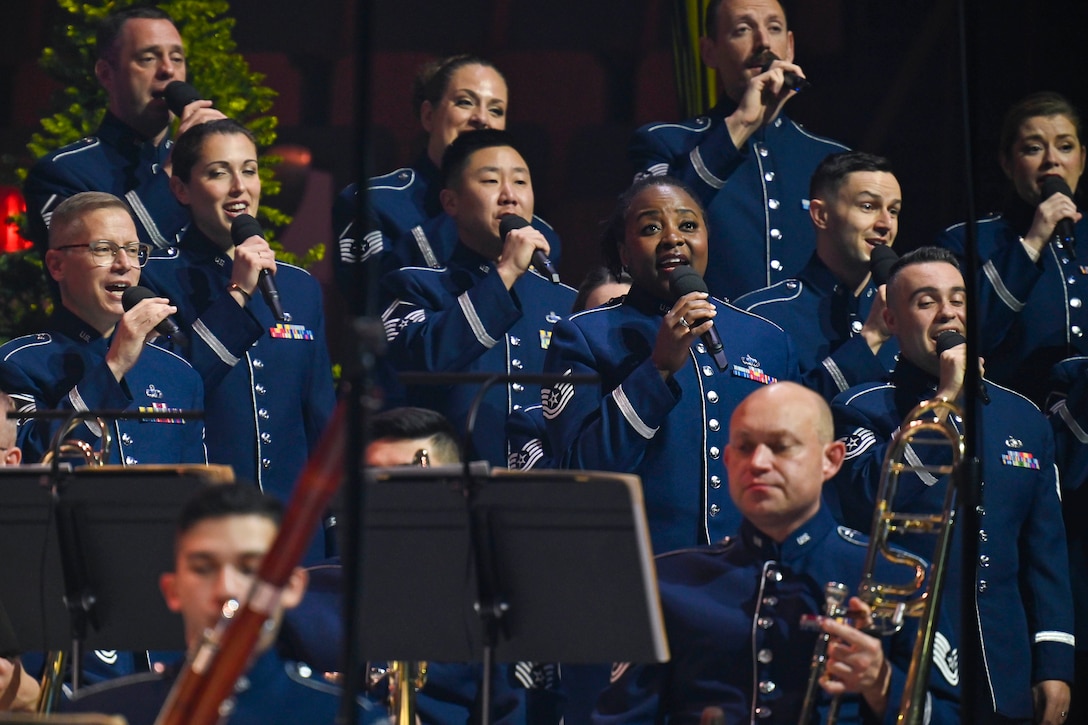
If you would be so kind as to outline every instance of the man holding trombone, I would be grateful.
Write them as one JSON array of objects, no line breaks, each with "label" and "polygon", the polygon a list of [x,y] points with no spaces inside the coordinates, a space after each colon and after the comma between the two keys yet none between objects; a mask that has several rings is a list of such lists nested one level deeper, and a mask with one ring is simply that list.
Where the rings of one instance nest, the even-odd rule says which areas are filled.
[{"label": "man holding trombone", "polygon": [[[1067,717],[1074,658],[1073,613],[1052,431],[1035,405],[1019,394],[986,381],[980,390],[983,432],[978,454],[983,468],[979,532],[956,532],[947,569],[945,605],[952,616],[963,606],[974,606],[978,614],[982,661],[967,663],[984,674],[985,687],[979,687],[993,708],[975,714],[976,722],[1031,722],[1058,725]],[[964,281],[955,258],[945,249],[925,246],[903,257],[890,269],[885,322],[900,343],[901,355],[889,384],[865,384],[842,393],[832,403],[838,433],[846,448],[842,469],[831,485],[844,524],[858,526],[871,520],[886,449],[910,410],[921,401],[943,398],[954,403],[962,398],[967,358],[964,342],[966,303]],[[896,512],[931,513],[943,511],[947,479],[922,471],[907,471],[899,479],[899,494],[888,505]],[[966,535],[978,536],[979,548],[973,592],[961,590],[959,542]],[[906,463],[929,463],[937,457],[929,447],[915,444],[907,448]],[[899,544],[926,557],[933,553],[918,548],[919,536],[900,539]],[[954,415],[948,422],[962,436],[962,421]]]},{"label": "man holding trombone", "polygon": [[[713,722],[716,709],[726,722],[798,723],[808,694],[816,701],[812,721],[823,720],[834,696],[840,723],[879,722],[898,701],[911,657],[913,624],[884,641],[832,618],[818,618],[818,628],[829,636],[824,667],[813,676],[810,666],[819,636],[801,624],[822,612],[828,582],[842,582],[852,588],[862,579],[866,552],[865,536],[837,524],[820,501],[823,483],[837,472],[844,456],[843,442],[834,440],[829,407],[818,394],[794,383],[782,382],[754,391],[734,410],[725,457],[731,496],[744,517],[738,535],[712,546],[665,553],[657,558],[657,572],[672,658],[664,664],[614,666],[611,687],[600,697],[594,717],[597,723]],[[959,720],[955,685],[934,674],[926,701],[931,723],[953,723]],[[870,610],[856,597],[849,599],[847,615],[860,625],[868,624]]]}]

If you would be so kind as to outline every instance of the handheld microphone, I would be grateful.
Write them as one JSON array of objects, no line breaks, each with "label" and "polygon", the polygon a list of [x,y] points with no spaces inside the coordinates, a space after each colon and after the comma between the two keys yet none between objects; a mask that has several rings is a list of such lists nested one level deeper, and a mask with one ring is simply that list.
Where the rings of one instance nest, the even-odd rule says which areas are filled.
[{"label": "handheld microphone", "polygon": [[[1071,258],[1076,259],[1075,247],[1074,222],[1073,218],[1065,217],[1057,222],[1054,233],[1056,238],[1061,241],[1063,245],[1068,251]],[[1072,199],[1073,194],[1065,180],[1058,176],[1049,175],[1044,178],[1040,187],[1041,199],[1045,200],[1054,195],[1060,193]]]},{"label": "handheld microphone", "polygon": [[170,111],[176,116],[180,118],[185,107],[194,101],[203,99],[203,96],[191,85],[183,81],[176,80],[169,83],[163,90],[162,95]]},{"label": "handheld microphone", "polygon": [[[168,316],[156,325],[155,330],[165,337],[169,338],[183,347],[188,347],[188,340],[175,321]],[[125,311],[129,311],[144,299],[159,297],[154,292],[147,288],[139,286],[134,286],[126,289],[122,295],[122,304]]]},{"label": "handheld microphone", "polygon": [[[701,292],[708,293],[708,289],[702,277],[692,268],[686,265],[675,268],[670,275],[669,282],[670,291],[676,300],[690,292]],[[701,335],[701,339],[708,351],[714,359],[720,371],[725,371],[728,367],[728,361],[723,349],[723,344],[715,326],[713,326]],[[690,323],[690,327],[697,327],[707,320],[704,318]]]},{"label": "handheld microphone", "polygon": [[899,258],[896,252],[890,246],[879,244],[872,249],[870,259],[870,266],[872,281],[875,286],[880,286],[886,284],[890,276],[891,268]]},{"label": "handheld microphone", "polygon": [[[954,330],[946,330],[938,334],[936,341],[936,350],[938,357],[945,351],[960,345],[966,344],[966,339],[962,334]],[[979,396],[985,405],[990,403],[990,399],[984,383],[980,378],[979,383]]]},{"label": "handheld microphone", "polygon": [[[796,92],[800,92],[812,86],[811,82],[791,70],[783,69],[784,80],[786,87]],[[761,55],[761,72],[767,72],[771,67],[774,61],[779,59],[773,52],[766,50]]]},{"label": "handheld microphone", "polygon": [[[538,248],[533,252],[532,261],[533,266],[544,275],[550,278],[553,283],[558,284],[560,280],[559,275],[550,259]],[[530,226],[530,223],[520,216],[511,215],[501,217],[499,230],[501,239],[505,240],[510,231]]]},{"label": "handheld microphone", "polygon": [[[287,316],[281,304],[278,290],[273,277],[267,269],[260,269],[258,285],[265,301],[275,317],[280,322],[287,322]],[[233,222],[231,228],[231,236],[235,246],[239,246],[252,237],[256,236],[263,240],[263,233],[259,223],[249,214],[240,214]]]}]

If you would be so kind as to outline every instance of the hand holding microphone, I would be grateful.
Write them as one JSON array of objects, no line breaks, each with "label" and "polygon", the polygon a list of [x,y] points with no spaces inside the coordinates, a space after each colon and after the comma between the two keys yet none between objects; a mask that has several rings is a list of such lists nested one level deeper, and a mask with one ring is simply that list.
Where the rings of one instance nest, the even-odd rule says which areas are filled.
[{"label": "hand holding microphone", "polygon": [[[959,346],[966,344],[966,339],[962,334],[955,330],[948,329],[939,333],[936,339],[936,353],[938,358],[946,351]],[[979,383],[979,397],[984,404],[990,404],[990,399],[984,383],[980,378]]]},{"label": "hand holding microphone", "polygon": [[[540,274],[548,278],[556,285],[560,282],[559,275],[554,266],[543,251],[539,248],[532,251],[532,264]],[[508,215],[502,217],[500,221],[499,234],[505,245],[508,235],[514,230],[531,226],[527,220],[517,215]]]},{"label": "hand holding microphone", "polygon": [[[1063,216],[1055,225],[1053,237],[1060,241],[1069,254],[1070,258],[1076,259],[1074,226],[1075,218],[1068,216]],[[1061,177],[1051,175],[1045,177],[1040,186],[1040,194],[1042,202],[1057,194],[1061,194],[1072,200],[1073,194],[1068,184]]]},{"label": "hand holding microphone", "polygon": [[[259,271],[258,286],[267,305],[279,322],[287,322],[287,316],[281,304],[278,290],[272,274],[265,267]],[[263,233],[259,223],[251,215],[242,214],[234,219],[231,228],[231,236],[236,247],[255,237],[264,242]]]},{"label": "hand holding microphone", "polygon": [[[676,268],[670,273],[669,284],[670,291],[677,300],[686,295],[693,292],[709,293],[705,282],[698,272],[689,266],[685,265]],[[701,339],[707,350],[712,356],[719,370],[724,372],[728,367],[728,361],[723,349],[723,344],[716,328],[711,326],[709,330],[701,334]],[[698,327],[708,320],[700,319],[688,322],[686,326],[693,328]]]},{"label": "hand holding microphone", "polygon": [[[171,339],[183,347],[188,347],[188,340],[172,317],[167,316],[156,325],[154,329],[161,335]],[[147,288],[139,286],[126,288],[122,295],[122,306],[126,312],[132,309],[143,300],[159,296]]]},{"label": "hand holding microphone", "polygon": [[[224,114],[213,108],[212,101],[204,99],[202,95],[191,85],[183,81],[172,81],[163,89],[161,96],[165,101],[170,111],[181,120],[178,130],[178,137],[190,127],[208,121],[226,118]],[[184,113],[186,107],[195,102],[201,102],[201,107],[186,117]]]}]

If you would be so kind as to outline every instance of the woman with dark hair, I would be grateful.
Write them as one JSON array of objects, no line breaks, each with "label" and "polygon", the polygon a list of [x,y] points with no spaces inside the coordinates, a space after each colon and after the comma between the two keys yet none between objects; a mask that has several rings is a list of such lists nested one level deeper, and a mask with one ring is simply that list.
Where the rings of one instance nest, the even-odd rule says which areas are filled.
[{"label": "woman with dark hair", "polygon": [[[978,221],[980,319],[984,330],[981,354],[985,357],[987,378],[1021,392],[1042,408],[1050,391],[1047,374],[1055,363],[1067,357],[1088,352],[1088,262],[1088,250],[1082,250],[1078,259],[1072,245],[1056,237],[1061,219],[1075,225],[1074,237],[1088,241],[1088,225],[1074,200],[1086,160],[1081,117],[1069,101],[1057,93],[1043,92],[1029,95],[1011,108],[1005,116],[1000,139],[999,162],[1010,183],[1011,195],[1000,213]],[[966,231],[961,223],[940,234],[938,244],[951,250],[964,263]],[[1065,183],[1068,191],[1047,194],[1055,180]]]},{"label": "woman with dark hair", "polygon": [[[178,247],[155,254],[144,269],[143,282],[178,307],[177,321],[190,341],[186,354],[205,381],[206,441],[209,462],[231,464],[237,477],[251,482],[286,502],[335,405],[335,394],[325,336],[322,295],[319,285],[305,270],[278,262],[266,241],[255,234],[236,246],[232,239],[232,224],[242,214],[257,216],[261,193],[257,147],[249,130],[228,118],[193,127],[176,140],[171,188],[192,217]],[[273,274],[287,319],[277,320],[257,286],[262,270]],[[306,561],[324,558],[323,546],[316,541]]]},{"label": "woman with dark hair", "polygon": [[[798,380],[797,360],[787,335],[774,325],[697,291],[677,297],[669,290],[673,271],[689,266],[701,276],[706,269],[708,232],[702,207],[691,192],[678,180],[661,176],[640,178],[619,200],[602,240],[605,258],[615,275],[627,271],[633,283],[626,297],[572,316],[555,324],[544,372],[561,375],[590,373],[600,376],[599,385],[556,384],[542,396],[550,447],[562,467],[640,474],[654,551],[659,552],[711,542],[733,533],[741,518],[729,496],[722,456],[728,439],[729,419],[735,405],[757,387],[779,380]],[[701,337],[716,328],[728,363],[722,370]]]},{"label": "woman with dark hair", "polygon": [[[349,301],[356,296],[354,266],[378,254],[387,254],[383,265],[387,270],[408,266],[441,267],[457,243],[456,229],[441,207],[439,195],[442,186],[439,169],[444,151],[458,135],[470,131],[488,128],[504,130],[507,122],[507,84],[501,72],[490,62],[474,55],[458,54],[424,65],[415,79],[412,96],[414,112],[427,136],[426,149],[412,165],[369,180],[369,227],[363,235],[356,234],[357,185],[353,183],[341,192],[334,205],[333,222],[339,249],[333,260],[339,286]],[[546,235],[551,249],[550,258],[557,263],[559,255],[559,241],[553,230],[537,216],[532,222]]]}]

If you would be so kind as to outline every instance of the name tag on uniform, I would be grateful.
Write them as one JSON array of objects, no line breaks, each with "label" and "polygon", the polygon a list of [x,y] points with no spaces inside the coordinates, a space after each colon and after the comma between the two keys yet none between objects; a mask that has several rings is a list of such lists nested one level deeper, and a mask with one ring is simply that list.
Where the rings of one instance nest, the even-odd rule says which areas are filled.
[{"label": "name tag on uniform", "polygon": [[[181,412],[180,408],[172,408],[163,403],[154,403],[150,406],[139,406],[139,413],[160,414],[158,415]],[[160,417],[155,418],[142,419],[141,422],[148,423],[185,424],[185,420],[180,418]]]},{"label": "name tag on uniform", "polygon": [[314,340],[314,335],[313,331],[308,329],[304,326],[300,325],[284,324],[281,323],[269,328],[270,337],[277,339],[302,340]]}]

